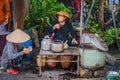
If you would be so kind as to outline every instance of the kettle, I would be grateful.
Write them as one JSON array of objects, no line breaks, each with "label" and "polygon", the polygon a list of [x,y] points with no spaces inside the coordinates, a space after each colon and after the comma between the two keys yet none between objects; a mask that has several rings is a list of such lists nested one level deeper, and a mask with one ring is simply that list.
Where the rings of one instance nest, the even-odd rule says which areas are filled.
[{"label": "kettle", "polygon": [[49,36],[47,34],[41,42],[41,49],[44,50],[50,50],[51,41]]}]

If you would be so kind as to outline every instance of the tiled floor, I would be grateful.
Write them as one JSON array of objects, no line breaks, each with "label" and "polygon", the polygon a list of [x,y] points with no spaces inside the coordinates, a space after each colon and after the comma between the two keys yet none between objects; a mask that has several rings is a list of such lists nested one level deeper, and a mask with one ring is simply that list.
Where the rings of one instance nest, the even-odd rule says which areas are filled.
[{"label": "tiled floor", "polygon": [[[0,80],[70,80],[70,79],[66,78],[63,79],[63,77],[58,75],[64,73],[64,70],[63,72],[61,71],[62,72],[56,71],[45,71],[44,73],[43,71],[42,77],[38,77],[38,75],[37,74],[33,74],[29,72],[23,72],[19,75],[15,75],[3,74],[0,75]],[[87,79],[83,78],[85,79],[81,78],[71,78],[71,79],[72,80],[105,80],[105,78],[91,78]]]}]

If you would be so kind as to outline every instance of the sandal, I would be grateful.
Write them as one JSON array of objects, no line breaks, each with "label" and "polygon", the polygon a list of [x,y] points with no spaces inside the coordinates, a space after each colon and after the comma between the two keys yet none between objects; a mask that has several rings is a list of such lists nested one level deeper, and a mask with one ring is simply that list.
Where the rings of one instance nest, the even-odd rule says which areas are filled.
[{"label": "sandal", "polygon": [[13,69],[7,69],[7,71],[9,74],[18,75],[19,73],[19,72]]}]

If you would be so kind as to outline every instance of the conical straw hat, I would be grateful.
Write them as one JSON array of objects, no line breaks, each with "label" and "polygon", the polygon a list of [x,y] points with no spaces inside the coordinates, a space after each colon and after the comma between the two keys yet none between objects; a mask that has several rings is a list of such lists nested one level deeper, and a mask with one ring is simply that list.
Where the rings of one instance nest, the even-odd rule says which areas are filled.
[{"label": "conical straw hat", "polygon": [[60,11],[54,14],[55,19],[56,17],[57,19],[58,15],[62,15],[66,17],[67,17],[68,20],[71,20],[69,14],[65,11]]},{"label": "conical straw hat", "polygon": [[15,30],[9,34],[8,34],[6,38],[9,42],[16,43],[21,43],[29,40],[30,38],[30,36],[25,33],[21,30],[19,29],[17,29]]}]

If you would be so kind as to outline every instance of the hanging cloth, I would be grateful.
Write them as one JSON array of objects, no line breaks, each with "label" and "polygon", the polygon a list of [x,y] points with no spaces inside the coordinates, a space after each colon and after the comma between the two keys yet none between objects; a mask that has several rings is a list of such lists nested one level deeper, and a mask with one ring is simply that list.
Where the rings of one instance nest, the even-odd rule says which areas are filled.
[{"label": "hanging cloth", "polygon": [[72,8],[76,10],[80,10],[81,9],[80,4],[81,4],[81,0],[73,0],[72,3]]},{"label": "hanging cloth", "polygon": [[108,0],[109,4],[109,10],[114,10],[114,12],[117,8],[119,1],[120,0]]},{"label": "hanging cloth", "polygon": [[113,3],[113,4],[118,5],[119,1],[120,0],[114,0]]},{"label": "hanging cloth", "polygon": [[116,12],[119,2],[119,0],[114,0],[113,3],[113,8]]},{"label": "hanging cloth", "polygon": [[73,15],[75,20],[80,20],[80,13],[81,7],[80,3],[81,5],[81,0],[73,0],[71,6],[73,10],[72,9],[72,13]]}]

